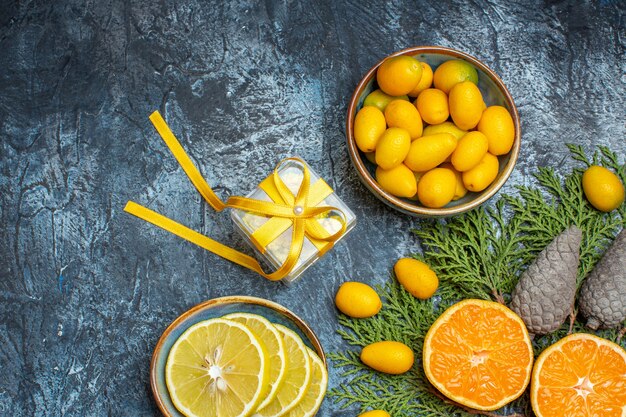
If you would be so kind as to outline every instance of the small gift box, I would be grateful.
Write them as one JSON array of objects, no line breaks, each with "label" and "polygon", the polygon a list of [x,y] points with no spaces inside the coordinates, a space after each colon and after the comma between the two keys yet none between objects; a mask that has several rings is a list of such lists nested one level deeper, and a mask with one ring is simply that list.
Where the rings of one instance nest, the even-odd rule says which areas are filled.
[{"label": "small gift box", "polygon": [[129,201],[125,207],[126,211],[222,257],[256,272],[268,279],[292,282],[306,269],[329,250],[353,228],[356,219],[354,213],[339,199],[330,186],[300,158],[289,158],[279,163],[273,173],[260,183],[258,187],[245,197],[231,196],[225,203],[213,192],[158,112],[154,112],[150,118],[158,132],[193,184],[208,204],[218,212],[226,208],[233,208],[232,219],[247,240],[277,269],[270,273],[265,272],[256,259],[210,238],[136,203]]},{"label": "small gift box", "polygon": [[[307,206],[328,209],[322,213],[306,219],[304,237],[301,250],[293,269],[282,279],[287,282],[293,282],[310,266],[320,258],[336,243],[348,234],[355,224],[356,218],[354,214],[325,181],[302,160],[298,158],[288,158],[277,166],[276,173],[269,176],[245,197],[250,199],[278,203],[285,203],[293,205],[296,212],[300,209],[291,200],[297,196],[305,176],[305,172],[309,172],[309,188]],[[286,262],[293,244],[293,222],[284,218],[267,216],[241,210],[232,210],[231,217],[243,236],[273,267],[278,268]],[[330,241],[316,238],[314,228],[331,237],[344,229],[336,240]],[[286,197],[282,196],[276,183],[276,174],[289,191]],[[342,224],[342,217],[345,222],[345,228]]]}]

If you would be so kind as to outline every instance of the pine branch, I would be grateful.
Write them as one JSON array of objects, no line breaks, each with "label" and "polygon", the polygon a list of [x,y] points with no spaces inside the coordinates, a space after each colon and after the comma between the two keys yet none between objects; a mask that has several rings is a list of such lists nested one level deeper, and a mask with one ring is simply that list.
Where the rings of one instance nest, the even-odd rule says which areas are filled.
[{"label": "pine branch", "polygon": [[495,209],[480,208],[461,216],[449,219],[442,223],[425,222],[413,231],[419,238],[424,249],[423,258],[438,275],[443,284],[440,293],[443,298],[476,298],[489,299],[493,298],[503,301],[503,296],[511,291],[516,281],[516,274],[521,264],[525,251],[521,244],[520,233],[521,222],[516,219],[506,219],[504,213],[506,209],[505,203],[502,199],[496,205]]},{"label": "pine branch", "polygon": [[581,162],[587,167],[591,165],[592,164],[588,159],[586,155],[582,146],[573,144],[566,144],[574,160]]}]

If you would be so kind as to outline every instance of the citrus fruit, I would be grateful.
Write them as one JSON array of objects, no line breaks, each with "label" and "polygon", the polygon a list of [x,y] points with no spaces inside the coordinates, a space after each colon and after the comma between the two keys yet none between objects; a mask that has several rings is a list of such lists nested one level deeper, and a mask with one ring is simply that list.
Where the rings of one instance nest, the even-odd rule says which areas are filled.
[{"label": "citrus fruit", "polygon": [[454,201],[458,200],[466,195],[468,190],[465,187],[462,177],[462,173],[458,171],[449,163],[445,163],[440,165],[441,168],[445,168],[449,169],[454,172],[456,179],[456,186],[454,195],[452,199]]},{"label": "citrus fruit", "polygon": [[264,345],[269,355],[269,378],[267,387],[263,395],[264,398],[257,408],[263,408],[275,398],[279,388],[286,376],[287,360],[285,353],[285,347],[282,337],[273,324],[263,317],[258,315],[246,313],[234,313],[222,317],[222,318],[235,321],[244,325],[256,335]]},{"label": "citrus fruit", "polygon": [[567,336],[543,351],[536,361],[532,374],[531,391],[531,405],[537,417],[551,417],[564,416],[587,417],[597,416],[608,417],[623,417],[626,412],[626,351],[616,344],[594,335],[578,333]]},{"label": "citrus fruit", "polygon": [[366,96],[363,103],[363,107],[368,106],[373,106],[384,112],[387,105],[392,101],[398,99],[408,101],[409,99],[407,95],[397,96],[396,97],[385,94],[381,89],[376,89]]},{"label": "citrus fruit", "polygon": [[426,136],[439,133],[447,133],[451,134],[458,140],[467,133],[467,131],[460,129],[453,123],[448,121],[442,123],[434,125],[429,125],[424,128],[423,132],[423,136]]},{"label": "citrus fruit", "polygon": [[412,258],[402,258],[395,263],[394,268],[394,272],[400,284],[410,293],[415,297],[421,299],[428,299],[435,293],[438,287],[439,281],[437,276],[427,264]]},{"label": "citrus fruit", "polygon": [[313,350],[307,347],[307,351],[312,364],[312,378],[308,389],[305,395],[299,403],[289,412],[284,416],[289,417],[311,417],[315,415],[321,404],[325,395],[328,383],[328,372],[323,362]]},{"label": "citrus fruit", "polygon": [[391,417],[390,414],[385,411],[381,410],[372,410],[361,414],[357,417]]},{"label": "citrus fruit", "polygon": [[335,296],[335,303],[338,309],[346,315],[355,318],[364,318],[373,316],[379,312],[382,306],[380,298],[373,288],[363,283],[357,282],[347,282],[341,285]]},{"label": "citrus fruit", "polygon": [[481,92],[475,84],[469,81],[465,81],[455,85],[449,92],[449,110],[453,121],[461,130],[470,130],[477,126],[485,107]]},{"label": "citrus fruit", "polygon": [[489,152],[494,155],[503,155],[509,152],[513,145],[515,134],[515,129],[513,120],[508,110],[501,106],[489,106],[483,112],[477,126],[477,130],[483,133],[487,137],[489,144]]},{"label": "citrus fruit", "polygon": [[300,338],[295,332],[280,324],[273,324],[281,335],[285,344],[285,350],[288,364],[287,365],[286,376],[279,388],[276,397],[265,407],[256,411],[255,416],[268,417],[279,417],[284,415],[292,409],[302,400],[306,393],[310,383],[312,375],[312,364],[306,347]]},{"label": "citrus fruit", "polygon": [[466,81],[469,81],[475,84],[478,84],[478,74],[476,70],[472,65],[465,61],[456,59],[444,62],[435,70],[433,78],[434,86],[446,93],[449,93],[452,88],[458,83]]},{"label": "citrus fruit", "polygon": [[361,361],[368,366],[380,372],[397,375],[407,372],[412,366],[414,362],[414,355],[412,350],[403,343],[394,341],[383,341],[373,343],[363,348],[360,355]]},{"label": "citrus fruit", "polygon": [[428,88],[432,87],[433,77],[433,73],[432,69],[428,64],[424,62],[420,62],[422,69],[422,75],[418,84],[412,91],[408,93],[408,96],[417,97],[419,93]]},{"label": "citrus fruit", "polygon": [[422,91],[418,96],[415,102],[415,105],[421,116],[424,121],[429,124],[439,124],[445,122],[449,116],[449,111],[448,96],[442,91],[438,89],[429,88]]},{"label": "citrus fruit", "polygon": [[456,188],[456,179],[455,174],[451,170],[444,168],[435,168],[425,173],[420,179],[418,186],[417,194],[420,202],[425,206],[431,208],[439,208],[444,206],[450,202],[454,196]]},{"label": "citrus fruit", "polygon": [[582,180],[583,190],[586,197],[593,207],[601,211],[606,212],[612,211],[623,203],[625,194],[624,186],[617,175],[606,168],[595,165],[590,167],[583,173]]},{"label": "citrus fruit", "polygon": [[404,129],[396,127],[390,127],[382,134],[376,147],[376,156],[375,154],[376,164],[378,165],[383,169],[388,170],[401,164],[408,153],[411,143],[411,139],[408,131]]},{"label": "citrus fruit", "polygon": [[361,109],[356,115],[354,123],[354,137],[358,148],[364,152],[373,152],[376,148],[377,143],[380,137],[385,131],[387,126],[384,115],[377,107],[367,106]]},{"label": "citrus fruit", "polygon": [[389,170],[384,170],[380,167],[377,168],[375,174],[376,180],[383,190],[397,197],[411,197],[415,195],[417,191],[417,183],[413,173],[405,164],[401,164],[396,167]]},{"label": "citrus fruit", "polygon": [[[425,172],[417,172],[413,171],[414,177],[415,175],[416,184],[419,184],[419,182],[424,173]],[[417,192],[412,196],[407,198],[414,201],[418,201],[418,199]]]},{"label": "citrus fruit", "polygon": [[425,337],[423,352],[423,367],[428,380],[445,396],[463,405],[480,410],[495,410],[519,397],[525,390],[530,380],[533,358],[533,350],[528,332],[522,320],[512,311],[500,303],[482,300],[467,299],[451,306],[433,324]]},{"label": "citrus fruit", "polygon": [[401,96],[409,93],[416,87],[420,80],[422,75],[422,67],[419,61],[412,57],[404,55],[386,58],[378,68],[376,77],[379,88],[388,95],[395,96]]},{"label": "citrus fruit", "polygon": [[453,152],[457,145],[457,141],[450,133],[439,133],[419,138],[412,142],[404,162],[411,170],[419,172],[427,171],[437,166],[446,160]]},{"label": "citrus fruit", "polygon": [[483,158],[487,152],[489,143],[487,137],[482,133],[478,131],[472,131],[463,136],[458,142],[457,146],[451,156],[451,162],[455,169],[460,172],[468,171],[476,166]]},{"label": "citrus fruit", "polygon": [[400,100],[394,100],[388,104],[384,112],[385,119],[388,127],[398,127],[407,130],[412,141],[422,135],[423,127],[421,116],[415,106],[408,101]]},{"label": "citrus fruit", "polygon": [[477,192],[483,191],[485,189],[494,181],[498,174],[499,166],[498,158],[487,152],[479,163],[471,169],[462,173],[463,182],[467,190]]},{"label": "citrus fruit", "polygon": [[368,152],[364,154],[367,160],[374,164],[376,163],[375,158],[375,152]]},{"label": "citrus fruit", "polygon": [[264,346],[257,336],[244,325],[230,320],[220,319],[210,319],[196,324],[187,329],[175,342],[168,355],[165,371],[166,384],[173,403],[180,412],[187,416],[223,417],[228,416],[249,416],[257,407],[268,384],[269,358]]}]

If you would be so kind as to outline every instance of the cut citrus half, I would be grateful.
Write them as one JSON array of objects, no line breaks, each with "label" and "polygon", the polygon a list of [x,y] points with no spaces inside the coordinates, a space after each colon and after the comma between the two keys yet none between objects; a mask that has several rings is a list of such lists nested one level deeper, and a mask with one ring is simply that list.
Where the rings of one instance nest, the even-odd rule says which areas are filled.
[{"label": "cut citrus half", "polygon": [[257,411],[254,415],[256,417],[277,417],[284,416],[300,402],[305,395],[311,380],[312,372],[311,360],[306,347],[301,339],[295,332],[280,324],[274,324],[276,328],[282,336],[285,343],[285,348],[288,364],[287,366],[286,377],[278,391],[276,398],[264,408]]},{"label": "cut citrus half", "polygon": [[626,415],[626,351],[616,344],[594,335],[580,333],[567,336],[544,350],[538,358],[533,369],[531,387],[531,405],[537,417],[553,417],[560,416],[583,417],[599,416],[606,417],[622,417]]},{"label": "cut citrus half", "polygon": [[269,355],[269,379],[268,384],[262,395],[264,398],[257,408],[262,409],[267,405],[276,397],[278,390],[286,375],[287,362],[284,343],[281,335],[272,323],[263,317],[258,315],[247,313],[234,313],[222,317],[243,324],[251,330],[254,334],[258,336],[265,346]]},{"label": "cut citrus half", "polygon": [[176,341],[169,352],[165,372],[166,385],[173,403],[178,410],[186,416],[218,417],[245,417],[252,414],[261,400],[261,396],[268,380],[268,356],[262,343],[247,327],[234,321],[222,319],[211,319],[196,324],[187,329]]},{"label": "cut citrus half", "polygon": [[328,381],[328,375],[327,370],[324,364],[317,354],[311,349],[307,347],[307,351],[312,362],[312,378],[308,389],[305,395],[285,417],[310,417],[314,416],[322,403],[326,392]]},{"label": "cut citrus half", "polygon": [[524,391],[530,380],[533,361],[533,350],[527,329],[520,317],[502,304],[489,301],[468,299],[455,304],[446,310],[429,329],[424,341],[423,358],[424,371],[429,381],[445,396],[463,405],[480,410],[495,410],[519,397]]}]

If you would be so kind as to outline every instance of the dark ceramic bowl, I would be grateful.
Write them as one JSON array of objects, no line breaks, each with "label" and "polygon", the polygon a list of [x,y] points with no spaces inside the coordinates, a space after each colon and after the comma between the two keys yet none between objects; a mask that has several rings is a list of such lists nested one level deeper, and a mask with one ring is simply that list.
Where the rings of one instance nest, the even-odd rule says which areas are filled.
[{"label": "dark ceramic bowl", "polygon": [[513,119],[515,131],[515,137],[511,151],[507,154],[499,157],[499,172],[493,183],[487,188],[481,192],[468,192],[463,198],[451,202],[443,208],[428,208],[422,205],[417,201],[396,197],[383,190],[375,179],[376,166],[365,158],[365,154],[358,149],[353,133],[353,126],[356,113],[360,110],[367,95],[377,88],[375,79],[377,70],[384,59],[371,68],[358,84],[349,103],[346,126],[346,134],[349,152],[352,162],[361,180],[370,191],[382,201],[393,208],[410,215],[429,217],[449,216],[459,214],[480,206],[495,194],[504,184],[512,172],[518,158],[521,141],[521,134],[519,114],[511,96],[501,79],[490,69],[477,59],[465,53],[444,47],[432,46],[420,46],[406,49],[395,53],[386,58],[402,55],[413,56],[431,66],[434,72],[442,62],[453,59],[460,59],[470,63],[478,72],[478,85],[487,106],[494,105],[500,105],[508,109]]},{"label": "dark ceramic bowl", "polygon": [[242,296],[232,296],[213,299],[200,304],[187,311],[177,318],[165,331],[160,338],[155,348],[150,365],[150,380],[153,394],[159,408],[165,417],[184,417],[174,406],[169,395],[165,380],[165,368],[170,349],[183,332],[193,325],[199,322],[237,312],[257,314],[264,317],[272,322],[284,325],[297,333],[302,339],[305,344],[316,352],[326,367],[326,359],[322,346],[315,334],[305,322],[288,309],[276,303],[261,298]]}]

